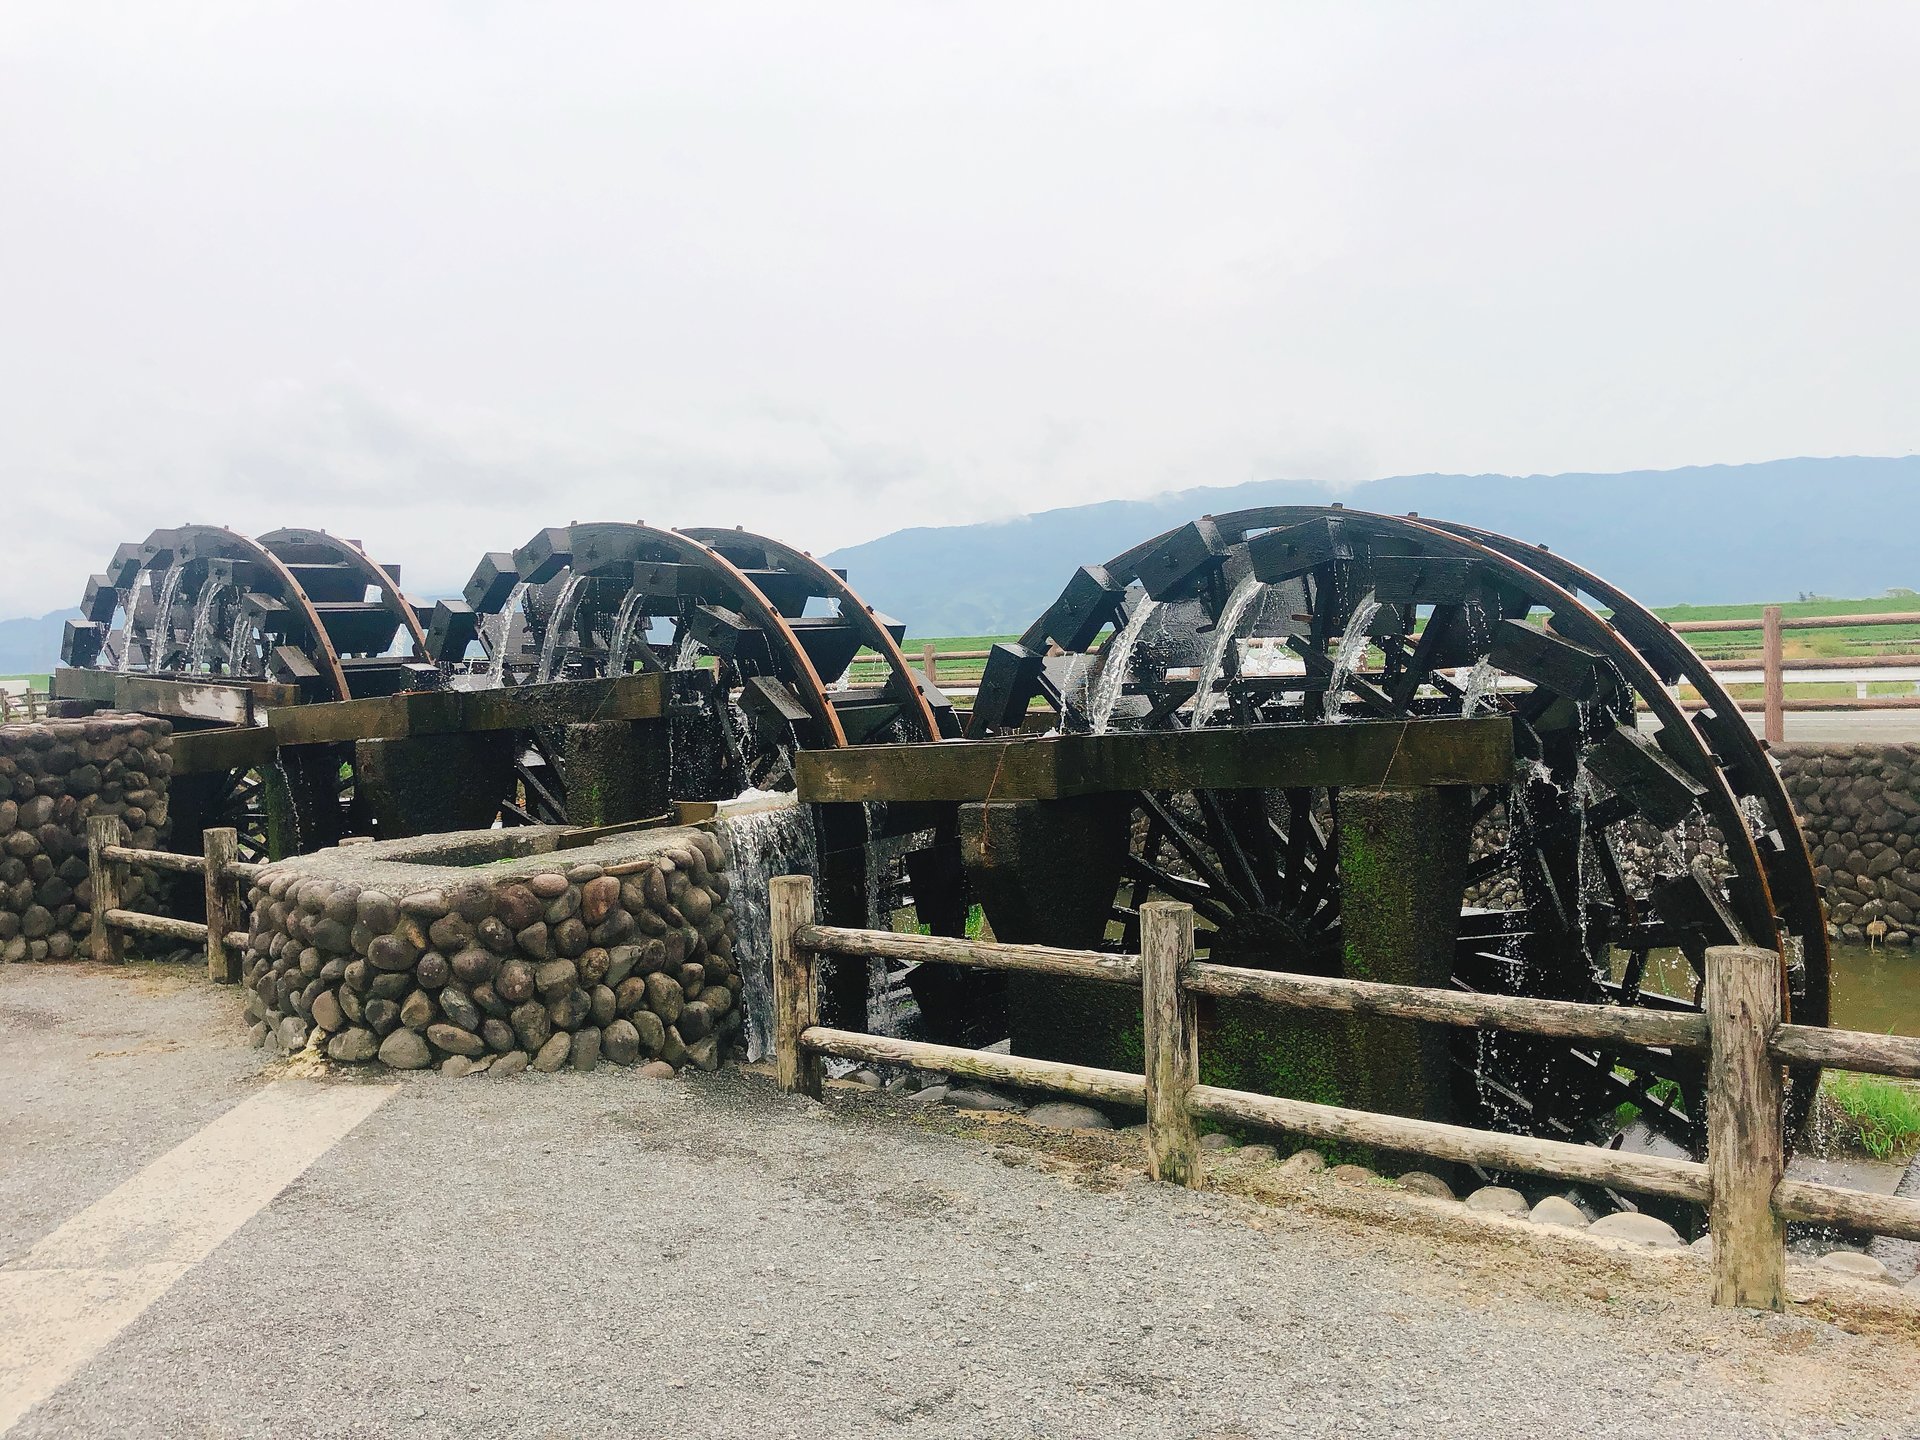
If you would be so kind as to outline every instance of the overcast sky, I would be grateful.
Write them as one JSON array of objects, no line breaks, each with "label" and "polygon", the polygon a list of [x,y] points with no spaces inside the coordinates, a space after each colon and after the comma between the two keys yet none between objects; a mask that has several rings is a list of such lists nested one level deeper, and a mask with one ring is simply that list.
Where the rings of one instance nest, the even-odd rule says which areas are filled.
[{"label": "overcast sky", "polygon": [[0,616],[64,607],[120,541],[187,520],[261,531],[298,523],[362,538],[420,594],[458,590],[479,554],[576,518],[749,525],[820,551],[898,528],[1258,478],[1657,467],[1807,454],[1910,454],[1920,441],[1920,5],[1054,4],[126,4],[8,0],[0,21]]}]

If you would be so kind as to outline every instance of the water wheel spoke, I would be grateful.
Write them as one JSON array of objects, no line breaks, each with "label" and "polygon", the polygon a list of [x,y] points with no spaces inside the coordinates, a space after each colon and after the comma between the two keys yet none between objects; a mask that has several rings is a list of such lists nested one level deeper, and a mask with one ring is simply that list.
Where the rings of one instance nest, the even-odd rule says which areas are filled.
[{"label": "water wheel spoke", "polygon": [[1435,668],[1454,627],[1464,617],[1464,611],[1459,604],[1435,605],[1429,616],[1406,667],[1393,685],[1391,697],[1396,708],[1404,710],[1410,703],[1415,693]]},{"label": "water wheel spoke", "polygon": [[1190,904],[1197,913],[1218,925],[1227,923],[1233,918],[1234,910],[1219,900],[1204,883],[1176,875],[1146,865],[1135,856],[1128,856],[1123,865],[1124,873],[1136,876],[1143,880],[1150,890],[1158,891],[1170,898]]},{"label": "water wheel spoke", "polygon": [[1160,797],[1150,792],[1138,792],[1138,802],[1156,821],[1169,842],[1185,861],[1196,870],[1210,893],[1223,896],[1238,909],[1250,909],[1247,898],[1228,881],[1204,846],[1174,817]]},{"label": "water wheel spoke", "polygon": [[1266,905],[1266,895],[1254,862],[1249,856],[1223,801],[1215,792],[1198,791],[1193,793],[1213,844],[1214,852],[1230,865],[1243,885],[1236,887],[1255,909]]}]

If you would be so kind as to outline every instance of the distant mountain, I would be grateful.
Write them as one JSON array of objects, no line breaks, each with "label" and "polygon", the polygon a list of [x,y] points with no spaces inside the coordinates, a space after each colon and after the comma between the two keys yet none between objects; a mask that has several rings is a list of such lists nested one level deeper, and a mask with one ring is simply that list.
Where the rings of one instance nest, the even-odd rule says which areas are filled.
[{"label": "distant mountain", "polygon": [[1786,459],[1750,465],[1556,476],[1420,475],[1389,478],[1339,490],[1311,481],[1279,480],[1183,491],[1146,500],[1096,503],[981,524],[903,530],[827,555],[874,606],[906,623],[917,638],[1018,633],[1054,599],[1076,566],[1103,561],[1192,517],[1265,505],[1343,502],[1348,508],[1458,520],[1549,546],[1652,605],[1789,600],[1800,592],[1863,597],[1920,582],[1920,456],[1897,458]]},{"label": "distant mountain", "polygon": [[81,612],[76,608],[55,612],[41,617],[0,620],[0,675],[33,674],[49,673],[57,665],[64,626],[67,620],[81,618]]}]

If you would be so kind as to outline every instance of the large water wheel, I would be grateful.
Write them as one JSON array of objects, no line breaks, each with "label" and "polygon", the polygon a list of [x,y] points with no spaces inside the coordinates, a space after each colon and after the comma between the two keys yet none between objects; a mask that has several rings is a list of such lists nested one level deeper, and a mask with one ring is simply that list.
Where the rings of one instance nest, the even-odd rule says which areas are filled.
[{"label": "large water wheel", "polygon": [[[1697,1009],[1707,946],[1741,942],[1775,950],[1788,1013],[1807,1024],[1827,1022],[1827,931],[1806,848],[1769,758],[1711,675],[1658,619],[1597,578],[1535,547],[1460,527],[1330,508],[1278,506],[1201,519],[1080,572],[1018,644],[995,648],[970,723],[975,737],[1034,727],[1033,704],[1063,732],[1335,723],[1358,718],[1510,716],[1519,760],[1510,784],[1473,790],[1451,982],[1463,989],[1675,1010]],[[1343,945],[1337,789],[1143,791],[1129,797],[1127,855],[1106,931],[1114,945],[1135,946],[1140,902],[1161,896],[1191,902],[1201,922],[1200,947],[1230,963],[1339,974]],[[1466,1036],[1456,1050],[1463,1102],[1481,1123],[1563,1138],[1609,1141],[1630,1116],[1682,1153],[1704,1154],[1704,1075],[1693,1057],[1510,1036]],[[1681,680],[1698,688],[1706,706],[1691,723],[1667,688]],[[1810,1106],[1818,1074],[1796,1074],[1790,1095],[1796,1123]]]},{"label": "large water wheel", "polygon": [[[706,670],[715,677],[710,710],[677,716],[676,761],[694,769],[674,792],[680,798],[731,796],[751,788],[790,789],[794,751],[886,740],[928,740],[941,734],[945,700],[908,667],[898,643],[902,628],[861,601],[841,575],[780,542],[736,529],[667,530],[630,523],[595,523],[542,530],[518,550],[484,556],[465,592],[465,606],[436,611],[433,637],[438,660],[470,672],[458,683],[509,686],[612,677],[650,670]],[[568,778],[561,748],[535,730],[520,756],[514,794],[502,806],[509,822],[556,823],[568,819]],[[883,674],[878,683],[854,685],[846,677],[863,648],[878,658]]]},{"label": "large water wheel", "polygon": [[[352,699],[438,685],[441,672],[427,659],[427,638],[413,605],[398,591],[398,568],[374,563],[356,543],[311,530],[284,528],[255,539],[225,528],[192,525],[154,531],[144,542],[122,544],[105,572],[90,577],[82,601],[83,618],[68,625],[61,655],[65,665],[173,680],[267,681],[291,687],[302,703]],[[287,775],[257,766],[177,778],[174,787],[174,844],[195,849],[203,826],[229,825],[239,830],[245,859],[266,858],[270,844],[270,789],[287,783]],[[327,789],[336,808],[353,806],[352,771],[335,766],[297,782]]]}]

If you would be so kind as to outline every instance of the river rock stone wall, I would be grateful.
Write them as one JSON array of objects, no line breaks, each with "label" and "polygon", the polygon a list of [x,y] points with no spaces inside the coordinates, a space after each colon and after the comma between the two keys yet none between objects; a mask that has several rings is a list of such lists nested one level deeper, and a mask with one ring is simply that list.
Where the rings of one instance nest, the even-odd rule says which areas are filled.
[{"label": "river rock stone wall", "polygon": [[[101,712],[87,718],[0,725],[0,962],[83,957],[92,917],[86,821],[94,815],[120,815],[128,828],[131,846],[158,848],[167,834],[171,728],[166,720]],[[134,867],[122,903],[132,909],[148,892],[152,879]]]},{"label": "river rock stone wall", "polygon": [[1796,744],[1773,747],[1787,791],[1800,817],[1816,869],[1816,879],[1826,890],[1830,934],[1855,943],[1869,938],[1869,927],[1884,926],[1884,944],[1899,947],[1912,946],[1920,932],[1920,744],[1813,745]]},{"label": "river rock stone wall", "polygon": [[[639,832],[584,849],[552,851],[557,832],[540,827],[349,847],[274,865],[251,890],[252,919],[242,968],[255,1044],[322,1048],[331,1060],[417,1070],[436,1064],[446,1073],[590,1070],[599,1065],[718,1068],[743,1023],[724,850],[712,835],[689,829]],[[487,847],[542,845],[549,852],[495,860]]]}]

